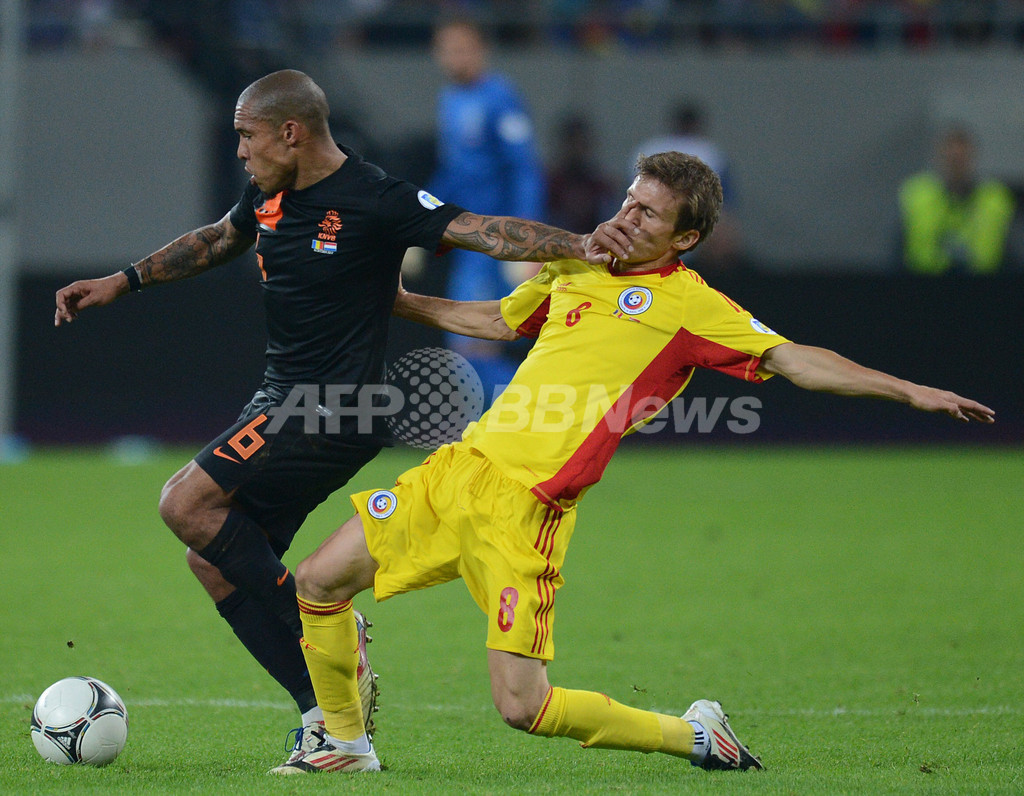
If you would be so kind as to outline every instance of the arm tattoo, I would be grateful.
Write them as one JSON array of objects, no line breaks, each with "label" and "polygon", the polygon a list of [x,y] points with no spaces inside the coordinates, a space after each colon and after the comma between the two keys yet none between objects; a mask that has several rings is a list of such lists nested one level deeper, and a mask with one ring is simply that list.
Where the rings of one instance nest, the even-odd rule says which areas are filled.
[{"label": "arm tattoo", "polygon": [[252,241],[241,235],[222,218],[220,222],[197,229],[182,236],[135,264],[143,285],[157,284],[188,278],[232,260],[251,246]]},{"label": "arm tattoo", "polygon": [[465,212],[455,218],[449,225],[442,239],[444,243],[455,247],[481,252],[497,259],[511,261],[521,260],[537,262],[584,257],[582,236],[541,223],[513,217],[484,216]]}]

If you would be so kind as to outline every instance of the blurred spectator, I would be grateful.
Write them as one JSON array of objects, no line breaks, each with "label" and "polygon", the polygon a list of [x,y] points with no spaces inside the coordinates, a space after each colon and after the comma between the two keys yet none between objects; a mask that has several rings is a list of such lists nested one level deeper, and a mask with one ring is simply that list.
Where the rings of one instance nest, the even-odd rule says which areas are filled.
[{"label": "blurred spectator", "polygon": [[942,134],[937,143],[935,168],[912,176],[903,183],[899,192],[901,223],[902,260],[905,268],[914,273],[938,275],[950,272],[982,274],[995,272],[1003,266],[1008,235],[1013,217],[1015,201],[1009,188],[997,180],[979,178],[976,169],[976,143],[971,133],[963,127],[953,127]]},{"label": "blurred spectator", "polygon": [[115,8],[113,0],[80,0],[77,10],[77,17],[78,35],[83,44],[88,47],[99,48],[110,44],[112,32],[116,18]]},{"label": "blurred spectator", "polygon": [[390,0],[286,0],[282,9],[286,9],[306,53],[317,53],[339,45],[348,48],[362,46],[364,37],[364,27],[368,20],[388,10]]},{"label": "blurred spectator", "polygon": [[618,46],[650,48],[700,41],[704,46],[765,48],[818,46],[861,49],[882,46],[976,48],[990,46],[1024,46],[1024,0],[533,0],[525,4],[502,0],[181,0],[172,4],[163,0],[22,0],[27,12],[29,41],[33,46],[102,45],[121,34],[116,23],[122,19],[148,20],[158,29],[169,14],[186,13],[194,25],[222,19],[230,8],[241,14],[236,28],[221,27],[247,46],[276,49],[279,45],[301,47],[306,55],[335,45],[421,48],[429,42],[438,13],[473,14],[506,46],[546,40],[584,49],[602,51]]},{"label": "blurred spectator", "polygon": [[266,51],[281,49],[284,41],[282,34],[284,10],[278,0],[231,0],[230,5],[231,32],[224,32],[233,46],[241,50]]},{"label": "blurred spectator", "polygon": [[665,45],[666,41],[664,34],[664,24],[671,14],[670,3],[666,0],[616,0],[612,12],[618,23],[620,41],[627,45],[650,47]]},{"label": "blurred spectator", "polygon": [[583,115],[572,115],[563,120],[559,127],[556,158],[548,172],[548,222],[573,232],[588,233],[616,212],[620,197],[611,179],[602,174],[593,152],[593,131],[590,123]]},{"label": "blurred spectator", "polygon": [[34,47],[63,47],[74,40],[75,30],[74,8],[59,0],[31,0],[26,4],[27,20],[27,42]]},{"label": "blurred spectator", "polygon": [[[488,71],[486,42],[480,29],[468,21],[451,21],[440,24],[434,34],[434,56],[449,82],[441,90],[438,103],[438,170],[429,186],[439,199],[473,209],[475,213],[542,219],[545,195],[542,167],[536,150],[533,124],[522,99],[507,77]],[[482,300],[504,297],[519,282],[536,272],[536,265],[507,268],[482,254],[457,249],[448,256],[450,265],[448,295],[456,300]],[[508,384],[518,364],[518,350],[505,344],[450,335],[447,343],[471,362],[483,381],[488,406],[495,386]]]},{"label": "blurred spectator", "polygon": [[633,155],[630,166],[636,163],[639,155],[650,155],[668,151],[677,151],[698,157],[717,173],[722,183],[724,199],[720,218],[711,237],[692,255],[683,259],[689,264],[698,264],[702,268],[719,271],[733,269],[743,264],[739,225],[735,213],[737,201],[729,161],[726,155],[706,133],[703,109],[693,100],[685,100],[678,103],[670,114],[669,132],[646,140],[639,145]]},{"label": "blurred spectator", "polygon": [[27,0],[23,4],[25,11],[27,42],[34,47],[64,47],[72,43],[92,48],[100,48],[109,44],[119,10],[113,0]]}]

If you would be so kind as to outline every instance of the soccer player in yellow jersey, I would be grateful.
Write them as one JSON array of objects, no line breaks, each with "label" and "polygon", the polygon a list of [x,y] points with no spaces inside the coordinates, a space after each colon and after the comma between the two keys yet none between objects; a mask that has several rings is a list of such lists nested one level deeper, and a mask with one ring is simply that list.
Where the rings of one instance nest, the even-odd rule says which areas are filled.
[{"label": "soccer player in yellow jersey", "polygon": [[357,513],[296,568],[296,581],[304,633],[302,646],[328,732],[325,742],[292,764],[294,772],[375,770],[380,766],[364,728],[357,685],[358,637],[351,599],[371,586],[377,600],[461,577],[487,619],[487,652],[494,704],[510,726],[536,735],[570,737],[589,747],[668,752],[709,770],[761,768],[761,762],[738,740],[718,702],[698,699],[681,718],[632,708],[599,693],[550,686],[545,663],[553,658],[554,599],[580,496],[599,479],[624,434],[651,418],[685,387],[695,368],[712,368],[755,383],[779,373],[804,389],[892,399],[962,420],[994,421],[992,409],[949,392],[914,384],[856,364],[829,350],[796,344],[775,333],[681,264],[678,256],[709,236],[718,217],[722,194],[719,179],[699,158],[672,152],[641,158],[621,211],[603,226],[603,233],[631,251],[626,259],[595,265],[576,260],[552,262],[502,301],[459,302],[399,292],[396,314],[448,330],[493,339],[538,338],[507,390],[459,442],[441,447],[424,464],[401,475],[394,487],[351,496]]}]

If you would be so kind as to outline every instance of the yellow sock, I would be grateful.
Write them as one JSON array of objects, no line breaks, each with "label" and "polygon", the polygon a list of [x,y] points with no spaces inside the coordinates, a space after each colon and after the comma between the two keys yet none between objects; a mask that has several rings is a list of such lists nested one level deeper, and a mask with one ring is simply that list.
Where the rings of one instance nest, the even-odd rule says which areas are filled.
[{"label": "yellow sock", "polygon": [[358,740],[364,733],[364,723],[357,682],[358,648],[358,634],[351,601],[327,603],[316,603],[299,597],[298,601],[303,630],[301,645],[318,703],[324,714],[326,729],[331,736],[342,741]]},{"label": "yellow sock", "polygon": [[645,752],[658,751],[681,757],[688,757],[693,753],[694,733],[692,726],[683,719],[625,706],[600,693],[553,687],[531,728],[530,733],[550,737],[569,737],[579,741],[583,747],[631,750]]}]

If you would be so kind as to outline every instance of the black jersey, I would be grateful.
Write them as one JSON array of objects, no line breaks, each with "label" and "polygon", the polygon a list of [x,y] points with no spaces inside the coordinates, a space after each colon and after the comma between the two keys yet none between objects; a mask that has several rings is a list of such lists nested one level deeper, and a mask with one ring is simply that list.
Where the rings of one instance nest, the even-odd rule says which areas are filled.
[{"label": "black jersey", "polygon": [[362,385],[381,381],[389,320],[396,294],[401,263],[408,246],[437,250],[443,232],[463,208],[444,204],[412,184],[393,178],[343,146],[347,159],[338,170],[317,183],[303,190],[286,190],[268,198],[251,182],[230,214],[230,222],[243,233],[255,239],[266,310],[268,339],[265,387],[281,393],[298,384]]}]

